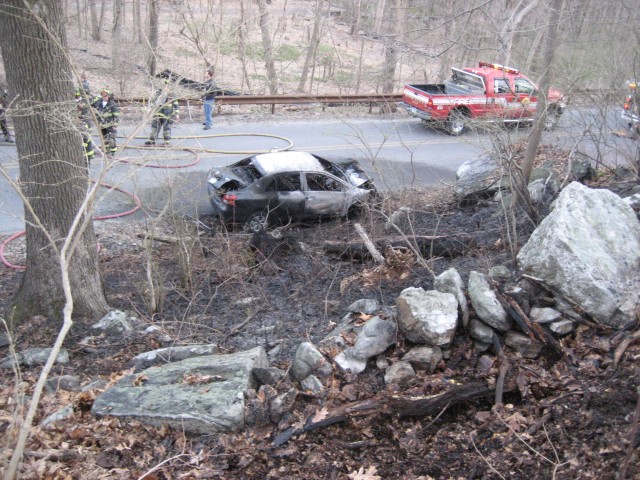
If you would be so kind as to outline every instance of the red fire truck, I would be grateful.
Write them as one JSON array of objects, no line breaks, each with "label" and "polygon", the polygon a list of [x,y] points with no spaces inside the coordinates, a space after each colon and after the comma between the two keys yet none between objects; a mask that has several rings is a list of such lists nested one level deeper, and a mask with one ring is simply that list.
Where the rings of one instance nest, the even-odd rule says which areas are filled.
[{"label": "red fire truck", "polygon": [[[533,123],[539,94],[537,85],[525,76],[517,69],[492,63],[480,62],[477,68],[452,68],[452,77],[443,84],[412,84],[404,86],[403,97],[403,104],[410,115],[420,118],[424,123],[436,122],[444,125],[451,135],[461,135],[474,120],[508,123]],[[557,123],[566,106],[563,94],[555,89],[549,89],[547,114],[545,128],[552,129]]]}]

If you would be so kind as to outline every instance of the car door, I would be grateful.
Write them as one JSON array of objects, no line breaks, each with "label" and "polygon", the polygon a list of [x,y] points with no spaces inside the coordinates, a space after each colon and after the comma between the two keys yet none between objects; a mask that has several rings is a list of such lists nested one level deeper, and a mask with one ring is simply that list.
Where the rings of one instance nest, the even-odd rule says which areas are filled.
[{"label": "car door", "polygon": [[537,92],[535,87],[527,78],[515,78],[514,80],[515,104],[513,110],[514,116],[522,118],[534,118],[537,104]]},{"label": "car door", "polygon": [[490,116],[499,118],[508,117],[509,115],[509,110],[508,106],[510,101],[513,101],[514,97],[508,78],[493,78],[493,95],[487,95],[487,112]]},{"label": "car door", "polygon": [[304,213],[305,195],[303,191],[301,176],[300,172],[290,172],[273,175],[271,180],[265,189],[269,199],[268,210],[279,217],[284,217],[289,216],[295,218],[301,218]]},{"label": "car door", "polygon": [[346,214],[347,206],[347,192],[349,186],[337,178],[329,174],[321,172],[305,173],[306,184],[304,212],[305,218],[314,218],[326,216],[341,216]]}]

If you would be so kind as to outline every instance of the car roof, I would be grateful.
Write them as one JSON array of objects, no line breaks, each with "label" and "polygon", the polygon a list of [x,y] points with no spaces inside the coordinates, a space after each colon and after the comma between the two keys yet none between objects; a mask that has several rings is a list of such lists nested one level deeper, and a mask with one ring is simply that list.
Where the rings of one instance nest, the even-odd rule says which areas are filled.
[{"label": "car roof", "polygon": [[306,152],[292,152],[286,151],[284,152],[274,152],[256,155],[252,161],[255,167],[265,175],[279,172],[294,171],[325,171],[318,159],[312,155]]}]

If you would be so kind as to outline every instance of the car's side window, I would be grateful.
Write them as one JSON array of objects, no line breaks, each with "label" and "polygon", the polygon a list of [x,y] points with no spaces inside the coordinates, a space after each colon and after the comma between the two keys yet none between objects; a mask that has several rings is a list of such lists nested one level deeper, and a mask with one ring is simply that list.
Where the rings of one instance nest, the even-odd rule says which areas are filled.
[{"label": "car's side window", "polygon": [[494,93],[499,94],[508,93],[509,91],[509,87],[507,79],[497,78],[495,79],[494,80]]},{"label": "car's side window", "polygon": [[533,93],[534,89],[533,85],[527,80],[526,79],[518,78],[519,79],[515,79],[515,93],[528,94],[529,94]]},{"label": "car's side window", "polygon": [[319,173],[307,173],[307,184],[309,191],[340,191],[344,190],[344,186],[340,182],[333,178],[329,176]]},{"label": "car's side window", "polygon": [[273,183],[269,186],[268,191],[289,192],[295,191],[299,191],[302,189],[300,177],[300,173],[290,173],[281,175],[275,178]]}]

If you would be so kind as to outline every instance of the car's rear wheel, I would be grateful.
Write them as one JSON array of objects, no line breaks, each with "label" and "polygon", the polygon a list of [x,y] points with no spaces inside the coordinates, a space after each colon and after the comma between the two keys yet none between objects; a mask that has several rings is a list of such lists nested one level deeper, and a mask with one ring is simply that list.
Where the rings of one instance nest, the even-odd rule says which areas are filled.
[{"label": "car's rear wheel", "polygon": [[267,228],[269,224],[269,219],[267,213],[263,211],[259,211],[251,214],[245,222],[243,227],[243,231],[250,233],[256,233]]},{"label": "car's rear wheel", "polygon": [[451,111],[447,117],[446,128],[449,134],[453,136],[458,136],[462,134],[467,128],[468,116],[462,111],[458,109]]}]

